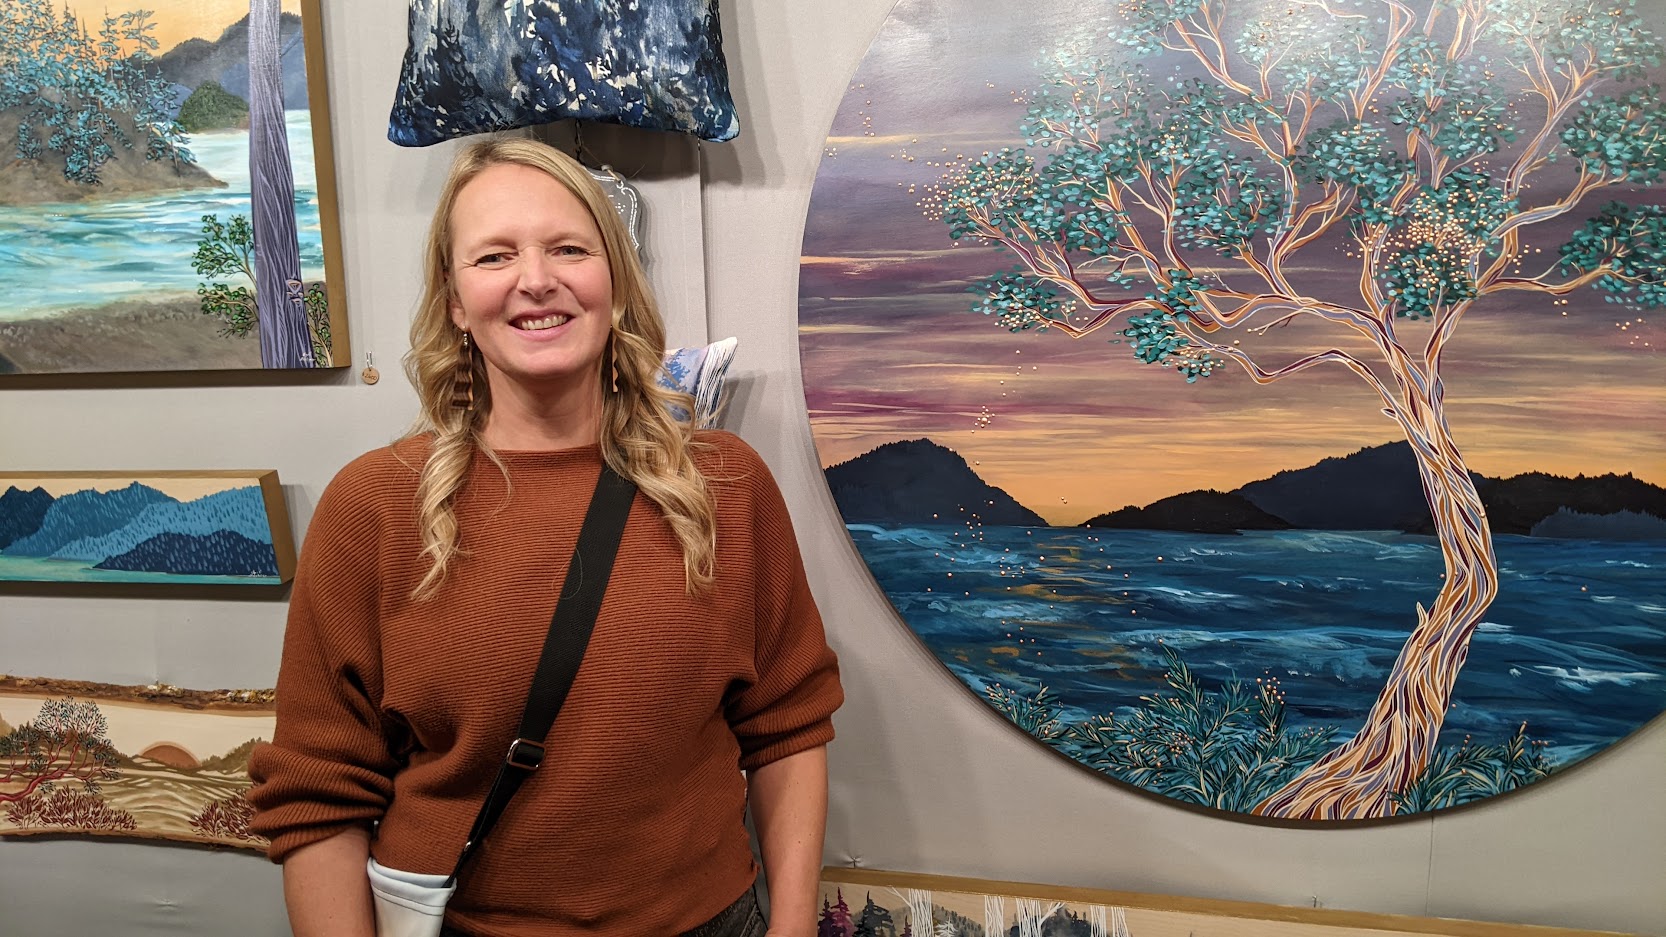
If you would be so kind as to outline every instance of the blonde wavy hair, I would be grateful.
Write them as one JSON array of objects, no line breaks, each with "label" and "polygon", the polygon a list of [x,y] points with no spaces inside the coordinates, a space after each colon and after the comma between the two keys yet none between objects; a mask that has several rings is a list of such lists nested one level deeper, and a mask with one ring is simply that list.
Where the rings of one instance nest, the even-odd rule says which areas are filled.
[{"label": "blonde wavy hair", "polygon": [[[405,358],[405,370],[420,399],[421,413],[406,438],[428,435],[433,439],[418,484],[418,514],[425,555],[432,564],[412,596],[426,599],[438,592],[450,561],[464,550],[453,506],[477,450],[486,453],[507,476],[507,469],[480,435],[492,410],[491,391],[477,345],[470,355],[475,408],[463,411],[450,405],[463,335],[451,319],[452,286],[451,217],[459,191],[489,167],[511,163],[545,172],[574,194],[587,208],[600,231],[611,274],[613,331],[598,378],[602,407],[600,446],[604,460],[659,506],[683,549],[686,586],[691,593],[709,588],[714,580],[715,517],[706,481],[692,459],[692,422],[676,419],[671,408],[694,413],[692,397],[662,387],[656,379],[664,357],[665,331],[653,295],[622,219],[587,169],[565,153],[533,139],[485,139],[457,153],[436,205],[427,238],[424,293],[411,327],[411,347]],[[612,369],[618,373],[618,392],[612,391]]]}]

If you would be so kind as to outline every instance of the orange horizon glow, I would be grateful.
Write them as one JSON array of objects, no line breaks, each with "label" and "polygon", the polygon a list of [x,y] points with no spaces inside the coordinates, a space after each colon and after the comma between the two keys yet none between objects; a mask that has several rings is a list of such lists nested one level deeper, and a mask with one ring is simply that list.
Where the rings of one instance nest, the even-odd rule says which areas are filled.
[{"label": "orange horizon glow", "polygon": [[[150,22],[154,25],[149,34],[160,43],[153,55],[159,57],[188,39],[197,38],[214,41],[229,27],[249,13],[249,0],[192,0],[185,2],[166,0],[96,0],[66,0],[64,5],[80,19],[89,32],[95,35],[105,16],[117,17],[124,13],[146,10],[151,12]],[[281,0],[281,11],[300,15],[300,0]]]},{"label": "orange horizon glow", "polygon": [[[896,327],[877,319],[878,328],[839,336],[849,352],[807,355],[805,383],[812,391],[810,419],[822,467],[855,458],[887,442],[925,437],[957,452],[986,483],[1000,488],[1053,525],[1072,526],[1100,514],[1196,490],[1229,491],[1274,474],[1405,438],[1362,381],[1317,373],[1257,387],[1232,370],[1193,386],[1108,352],[1070,360],[1071,345],[1040,334],[1016,338],[990,330],[987,345],[998,350],[1009,342],[1036,364],[1013,370],[989,366],[992,355],[960,349],[961,359],[944,358],[930,367],[911,366],[920,353]],[[1537,471],[1566,477],[1626,474],[1666,487],[1666,428],[1645,415],[1661,411],[1658,357],[1623,353],[1582,336],[1577,320],[1558,319],[1524,330],[1507,317],[1480,317],[1468,323],[1467,341],[1450,352],[1447,407],[1452,433],[1471,470],[1496,479]],[[904,395],[894,407],[841,406],[841,389],[856,399],[877,383]],[[1091,401],[1078,413],[1058,410],[1060,401]],[[1146,397],[1161,398],[1162,407],[1141,407]],[[1629,361],[1640,368],[1631,376],[1617,365]],[[980,427],[980,403],[990,418]]]}]

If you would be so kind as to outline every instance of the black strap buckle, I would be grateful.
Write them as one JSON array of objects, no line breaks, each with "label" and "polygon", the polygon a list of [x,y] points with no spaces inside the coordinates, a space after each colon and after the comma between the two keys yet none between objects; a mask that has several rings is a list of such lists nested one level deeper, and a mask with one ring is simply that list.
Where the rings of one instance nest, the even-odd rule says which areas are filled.
[{"label": "black strap buckle", "polygon": [[511,743],[506,756],[506,763],[513,767],[528,771],[536,770],[540,766],[545,754],[545,749],[543,745],[528,739],[518,738]]}]

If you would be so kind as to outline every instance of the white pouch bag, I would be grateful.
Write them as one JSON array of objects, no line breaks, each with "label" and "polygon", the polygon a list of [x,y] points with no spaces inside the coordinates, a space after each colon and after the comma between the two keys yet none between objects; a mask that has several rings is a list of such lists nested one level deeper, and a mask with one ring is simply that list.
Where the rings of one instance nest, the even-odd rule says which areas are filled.
[{"label": "white pouch bag", "polygon": [[446,886],[447,875],[411,873],[382,866],[372,857],[366,866],[373,899],[377,937],[438,937],[442,928],[445,906],[457,889],[455,883]]}]

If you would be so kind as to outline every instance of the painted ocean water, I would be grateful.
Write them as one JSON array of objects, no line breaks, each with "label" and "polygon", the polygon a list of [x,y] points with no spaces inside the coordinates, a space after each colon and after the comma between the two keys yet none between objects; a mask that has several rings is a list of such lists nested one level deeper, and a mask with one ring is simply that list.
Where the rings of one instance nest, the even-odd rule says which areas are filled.
[{"label": "painted ocean water", "polygon": [[[1357,730],[1415,621],[1416,603],[1431,603],[1442,577],[1440,545],[1431,537],[1387,532],[1278,531],[1228,536],[1095,529],[853,524],[848,529],[874,576],[911,628],[953,673],[980,695],[990,683],[1029,692],[1046,685],[1072,720],[1137,708],[1143,696],[1167,691],[1162,644],[1172,648],[1212,688],[1229,679],[1277,678],[1286,696],[1292,727],[1336,726],[1339,741]],[[1440,743],[1502,743],[1523,724],[1559,767],[1602,749],[1666,710],[1666,542],[1610,542],[1495,536],[1502,590],[1473,637]]]},{"label": "painted ocean water", "polygon": [[[7,299],[0,307],[0,319],[27,319],[51,312],[178,292],[195,293],[203,279],[192,269],[191,260],[201,234],[201,217],[208,213],[224,219],[251,213],[247,131],[220,131],[192,134],[188,146],[200,166],[227,186],[119,200],[99,200],[48,206],[0,207],[0,295]],[[310,281],[325,277],[310,112],[294,109],[285,115],[295,186],[295,204],[303,276]]]}]

